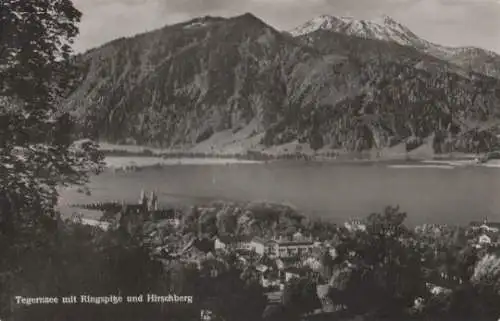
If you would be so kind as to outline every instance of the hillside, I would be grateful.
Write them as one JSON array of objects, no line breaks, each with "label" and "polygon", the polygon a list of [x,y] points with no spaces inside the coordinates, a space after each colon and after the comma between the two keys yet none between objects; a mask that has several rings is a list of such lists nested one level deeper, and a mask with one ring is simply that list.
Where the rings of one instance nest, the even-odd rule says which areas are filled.
[{"label": "hillside", "polygon": [[111,143],[139,144],[167,148],[203,148],[209,151],[230,146],[240,152],[259,150],[294,142],[316,150],[322,148],[349,151],[380,149],[404,143],[409,151],[432,137],[436,152],[487,150],[497,143],[495,133],[499,114],[500,80],[469,72],[435,57],[404,46],[339,34],[315,35],[328,40],[323,47],[277,31],[249,13],[232,18],[203,17],[129,38],[119,39],[76,57],[83,70],[80,85],[65,105],[78,118],[81,136],[96,136]]}]

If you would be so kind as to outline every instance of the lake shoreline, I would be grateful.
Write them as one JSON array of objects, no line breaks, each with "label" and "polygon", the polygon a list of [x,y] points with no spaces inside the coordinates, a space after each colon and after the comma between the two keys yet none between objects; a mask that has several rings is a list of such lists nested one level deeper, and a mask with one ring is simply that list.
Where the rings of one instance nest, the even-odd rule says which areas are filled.
[{"label": "lake shoreline", "polygon": [[315,162],[322,163],[358,163],[369,162],[373,163],[400,162],[447,161],[460,161],[473,160],[482,158],[487,154],[465,153],[458,152],[443,154],[436,154],[432,152],[421,153],[413,151],[405,152],[389,150],[382,151],[372,150],[374,151],[354,152],[342,150],[322,150],[314,152],[296,151],[295,152],[289,151],[272,152],[264,150],[248,150],[238,153],[231,153],[219,151],[203,152],[198,152],[194,150],[184,149],[183,150],[151,148],[146,146],[134,145],[119,145],[104,143],[100,143],[100,149],[106,157],[156,157],[164,159],[203,159],[212,160],[216,159],[227,160],[232,163],[250,161],[256,161],[262,163],[268,162],[283,161]]},{"label": "lake shoreline", "polygon": [[495,167],[500,166],[500,160],[491,159],[485,162],[478,162],[479,157],[476,156],[420,158],[387,158],[367,159],[345,158],[325,158],[303,159],[283,159],[261,160],[227,157],[208,156],[202,157],[191,157],[187,156],[179,157],[166,157],[142,155],[131,154],[127,155],[124,154],[120,156],[105,156],[104,160],[106,169],[116,171],[133,171],[147,169],[160,169],[167,166],[224,166],[257,165],[269,164],[278,165],[294,164],[315,166],[328,165],[399,165],[410,166],[414,165],[423,166],[435,166],[439,165],[456,166],[472,166]]}]

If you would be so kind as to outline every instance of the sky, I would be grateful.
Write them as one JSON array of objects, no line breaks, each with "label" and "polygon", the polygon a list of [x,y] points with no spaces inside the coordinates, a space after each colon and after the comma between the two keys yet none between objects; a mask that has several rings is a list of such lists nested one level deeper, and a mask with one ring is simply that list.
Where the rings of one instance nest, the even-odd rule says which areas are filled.
[{"label": "sky", "polygon": [[278,30],[290,30],[315,17],[324,14],[339,16],[348,16],[360,19],[376,18],[381,15],[388,15],[409,28],[424,39],[444,45],[455,46],[475,46],[495,51],[500,54],[500,0],[73,0],[74,5],[84,14],[80,26],[80,34],[75,43],[74,50],[80,52],[101,45],[116,38],[133,35],[197,17],[207,15],[228,17],[250,12]]}]

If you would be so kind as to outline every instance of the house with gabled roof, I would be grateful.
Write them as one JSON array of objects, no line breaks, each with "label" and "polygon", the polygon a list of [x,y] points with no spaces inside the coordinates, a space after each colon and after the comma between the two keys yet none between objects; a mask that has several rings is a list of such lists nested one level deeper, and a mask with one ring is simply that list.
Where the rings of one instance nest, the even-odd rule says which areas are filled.
[{"label": "house with gabled roof", "polygon": [[298,257],[310,254],[315,246],[314,241],[310,238],[290,239],[281,237],[268,240],[261,237],[253,237],[251,241],[248,244],[250,249],[260,255],[267,255],[271,257],[276,257],[280,258],[291,257],[293,256]]},{"label": "house with gabled roof", "polygon": [[311,254],[314,247],[314,243],[311,238],[295,239],[290,240],[284,238],[272,239],[268,244],[268,251],[269,255],[276,257],[280,257],[302,256]]}]

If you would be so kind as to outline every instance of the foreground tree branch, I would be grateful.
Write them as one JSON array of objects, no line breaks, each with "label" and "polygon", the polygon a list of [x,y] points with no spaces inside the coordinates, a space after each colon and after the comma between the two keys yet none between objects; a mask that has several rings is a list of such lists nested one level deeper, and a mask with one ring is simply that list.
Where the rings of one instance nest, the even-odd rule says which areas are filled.
[{"label": "foreground tree branch", "polygon": [[54,208],[57,203],[57,188],[62,185],[86,183],[90,169],[98,172],[102,163],[102,158],[97,151],[97,145],[89,141],[78,146],[72,145],[72,120],[70,116],[60,112],[61,104],[74,87],[76,70],[71,61],[71,45],[78,32],[77,24],[80,20],[81,14],[69,0],[35,0],[31,1],[5,0],[0,5],[0,203],[0,229],[4,235],[11,235],[16,228],[26,225],[44,215],[55,216]]}]

